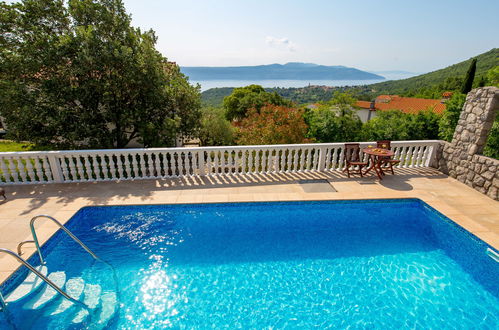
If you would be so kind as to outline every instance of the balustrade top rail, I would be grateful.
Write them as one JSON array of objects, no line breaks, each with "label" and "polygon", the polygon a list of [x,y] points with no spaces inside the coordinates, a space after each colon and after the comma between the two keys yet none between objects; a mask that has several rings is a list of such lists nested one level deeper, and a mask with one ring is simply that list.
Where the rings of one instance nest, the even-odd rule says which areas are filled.
[{"label": "balustrade top rail", "polygon": [[[277,173],[342,170],[344,166],[343,151],[344,143],[323,143],[317,144],[268,145],[174,148],[103,149],[99,150],[33,151],[21,152],[0,152],[0,184],[24,184],[121,180],[165,178],[187,176],[220,175],[260,173]],[[395,154],[393,158],[402,160],[396,167],[428,167],[433,162],[439,140],[421,140],[419,141],[392,141],[391,146]],[[359,142],[363,148],[376,143],[374,142]]]}]

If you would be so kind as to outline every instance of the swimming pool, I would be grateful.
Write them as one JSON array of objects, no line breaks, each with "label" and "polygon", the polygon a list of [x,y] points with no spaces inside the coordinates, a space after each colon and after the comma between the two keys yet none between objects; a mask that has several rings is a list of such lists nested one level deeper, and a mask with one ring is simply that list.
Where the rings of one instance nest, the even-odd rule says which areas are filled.
[{"label": "swimming pool", "polygon": [[[102,264],[95,261],[60,231],[43,248],[50,273],[64,272],[66,281],[73,280],[69,290],[85,297],[80,287],[90,284],[89,297],[94,297],[94,308],[86,318],[76,306],[70,306],[58,313],[63,298],[57,296],[36,310],[26,309],[30,298],[9,304],[10,321],[19,328],[65,328],[70,324],[75,328],[86,327],[88,322],[111,328],[204,328],[208,327],[279,328],[311,327],[358,328],[496,328],[499,323],[499,264],[484,253],[490,247],[417,199],[388,200],[198,204],[86,207],[77,212],[66,226],[103,259],[109,261],[116,269],[120,292],[115,294],[112,273]],[[20,272],[3,285],[2,292],[10,292],[27,274]],[[4,314],[0,326],[7,326]],[[30,261],[37,262],[36,255]]]}]

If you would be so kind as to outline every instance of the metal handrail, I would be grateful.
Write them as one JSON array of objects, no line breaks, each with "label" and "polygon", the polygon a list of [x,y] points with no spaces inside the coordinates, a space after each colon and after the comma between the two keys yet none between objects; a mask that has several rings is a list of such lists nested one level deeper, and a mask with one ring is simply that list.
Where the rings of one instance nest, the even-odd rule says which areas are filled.
[{"label": "metal handrail", "polygon": [[31,243],[35,243],[35,241],[33,240],[26,240],[21,242],[20,242],[17,247],[17,253],[18,255],[22,255],[22,249],[21,249],[24,244]]},{"label": "metal handrail", "polygon": [[86,309],[87,307],[85,304],[75,299],[70,296],[55,284],[49,279],[41,273],[24,259],[14,252],[8,249],[2,248],[0,248],[0,252],[6,253],[7,254],[13,257],[19,262],[25,266],[42,280],[67,299],[76,304],[80,305]]},{"label": "metal handrail", "polygon": [[0,311],[4,311],[6,308],[6,303],[4,298],[1,292],[0,293]]},{"label": "metal handrail", "polygon": [[54,218],[48,215],[39,215],[32,218],[30,222],[31,231],[34,241],[42,265],[46,263],[45,262],[42,255],[41,250],[34,225],[35,221],[39,218],[47,218],[55,223],[86,251],[96,260],[103,261],[93,252],[82,242],[71,232],[63,225],[58,221]]}]

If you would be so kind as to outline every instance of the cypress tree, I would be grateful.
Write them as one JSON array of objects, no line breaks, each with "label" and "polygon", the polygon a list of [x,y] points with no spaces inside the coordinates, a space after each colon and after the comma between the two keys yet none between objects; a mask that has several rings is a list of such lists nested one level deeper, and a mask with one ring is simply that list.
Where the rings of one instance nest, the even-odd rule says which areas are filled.
[{"label": "cypress tree", "polygon": [[461,91],[461,93],[466,94],[471,91],[476,70],[476,62],[477,62],[476,58],[473,58],[471,63],[466,74],[464,82]]}]

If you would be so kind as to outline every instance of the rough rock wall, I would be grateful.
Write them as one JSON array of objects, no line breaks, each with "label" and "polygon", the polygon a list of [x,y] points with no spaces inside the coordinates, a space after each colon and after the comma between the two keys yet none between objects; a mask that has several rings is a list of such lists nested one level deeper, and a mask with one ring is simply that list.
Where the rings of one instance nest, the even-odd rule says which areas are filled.
[{"label": "rough rock wall", "polygon": [[451,143],[443,142],[437,155],[438,159],[438,169],[444,173],[449,175],[483,193],[495,200],[499,200],[498,192],[499,190],[499,161],[482,155],[483,150],[488,136],[499,108],[499,88],[493,87],[485,87],[472,90],[468,94],[455,131]]}]

